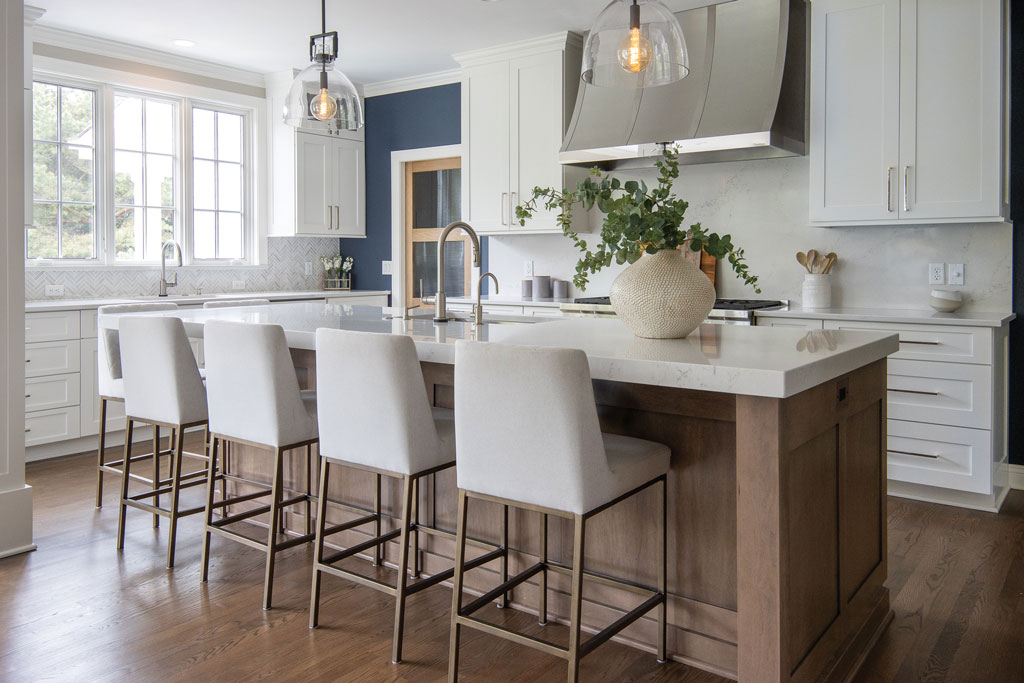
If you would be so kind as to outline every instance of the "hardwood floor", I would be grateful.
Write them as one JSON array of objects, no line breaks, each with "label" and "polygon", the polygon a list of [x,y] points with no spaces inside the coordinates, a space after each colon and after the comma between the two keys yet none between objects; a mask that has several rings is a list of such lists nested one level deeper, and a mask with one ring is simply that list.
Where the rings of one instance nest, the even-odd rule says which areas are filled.
[{"label": "hardwood floor", "polygon": [[[125,552],[115,551],[117,479],[108,479],[103,510],[93,508],[94,458],[89,454],[28,465],[28,480],[34,488],[36,552],[0,560],[0,680],[151,681],[161,680],[388,681],[430,682],[446,680],[451,591],[441,585],[409,600],[404,663],[390,664],[393,601],[381,593],[330,577],[324,582],[320,629],[307,629],[311,552],[303,547],[279,556],[273,611],[260,610],[264,555],[223,539],[213,538],[210,583],[199,583],[201,537],[199,516],[180,522],[176,570],[163,569],[167,524],[153,531],[149,514],[129,509]],[[1024,491],[1013,491],[1000,516],[893,498],[889,500],[889,568],[895,618],[855,680],[859,683],[890,681],[943,681],[993,683],[1024,681]],[[563,681],[566,668],[560,660],[470,630],[463,637],[461,681]],[[583,660],[584,681],[648,681],[717,682],[726,680],[676,663],[658,665],[651,655],[611,642]],[[487,618],[525,624],[533,623],[528,615],[492,609]],[[202,492],[193,488],[184,501],[201,500]]]}]

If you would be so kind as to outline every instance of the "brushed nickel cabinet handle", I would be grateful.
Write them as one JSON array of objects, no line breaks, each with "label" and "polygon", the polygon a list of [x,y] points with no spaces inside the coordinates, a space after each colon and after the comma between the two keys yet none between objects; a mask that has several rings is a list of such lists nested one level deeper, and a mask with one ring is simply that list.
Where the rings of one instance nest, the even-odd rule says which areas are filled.
[{"label": "brushed nickel cabinet handle", "polygon": [[904,170],[903,189],[903,212],[909,212],[909,184],[908,177],[910,169],[910,165],[906,165]]},{"label": "brushed nickel cabinet handle", "polygon": [[895,168],[891,166],[886,169],[886,195],[887,201],[886,203],[888,212],[895,212],[892,203],[892,179]]},{"label": "brushed nickel cabinet handle", "polygon": [[914,390],[910,390],[894,388],[888,388],[887,390],[892,392],[912,394],[921,395],[938,396],[941,394],[938,392],[922,391]]},{"label": "brushed nickel cabinet handle", "polygon": [[935,341],[902,340],[901,338],[899,341],[900,344],[909,344],[924,345],[937,346],[942,343]]},{"label": "brushed nickel cabinet handle", "polygon": [[25,431],[25,433],[27,433],[31,432],[31,429],[30,428],[26,428]]},{"label": "brushed nickel cabinet handle", "polygon": [[336,230],[340,230],[340,205],[335,205],[336,213],[336,222],[335,220]]},{"label": "brushed nickel cabinet handle", "polygon": [[514,227],[515,223],[514,212],[514,208],[517,203],[516,199],[517,195],[517,192],[512,192],[510,196],[509,213],[509,225]]},{"label": "brushed nickel cabinet handle", "polygon": [[888,449],[887,452],[893,454],[899,454],[932,459],[939,459],[940,456],[931,454],[926,454],[907,451]]},{"label": "brushed nickel cabinet handle", "polygon": [[333,217],[334,215],[332,206],[329,204],[327,204],[328,210],[328,230],[333,230]]},{"label": "brushed nickel cabinet handle", "polygon": [[507,204],[508,194],[507,192],[501,192],[501,225],[508,225],[506,208]]}]

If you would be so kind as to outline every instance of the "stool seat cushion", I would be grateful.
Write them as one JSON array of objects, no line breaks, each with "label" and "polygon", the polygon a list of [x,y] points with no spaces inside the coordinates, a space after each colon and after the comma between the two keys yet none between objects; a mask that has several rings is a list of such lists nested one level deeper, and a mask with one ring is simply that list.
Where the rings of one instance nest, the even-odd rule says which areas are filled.
[{"label": "stool seat cushion", "polygon": [[124,400],[125,396],[124,389],[124,382],[123,378],[113,379],[107,378],[106,386],[100,389],[100,394],[109,398]]},{"label": "stool seat cushion", "polygon": [[663,444],[633,437],[602,433],[608,468],[611,476],[592,483],[585,493],[585,508],[593,509],[630,491],[664,474],[669,470],[671,453],[670,449]]}]

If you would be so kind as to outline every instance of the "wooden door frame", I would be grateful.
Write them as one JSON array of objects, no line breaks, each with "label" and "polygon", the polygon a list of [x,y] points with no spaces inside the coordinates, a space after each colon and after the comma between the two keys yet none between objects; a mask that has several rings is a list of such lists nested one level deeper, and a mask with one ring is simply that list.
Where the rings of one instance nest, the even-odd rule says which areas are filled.
[{"label": "wooden door frame", "polygon": [[[406,206],[405,163],[455,157],[461,158],[465,170],[465,158],[463,152],[463,146],[459,144],[406,150],[399,150],[391,152],[391,202],[392,206],[391,255],[392,270],[391,305],[397,308],[406,307],[405,246],[405,220]],[[463,192],[462,201],[462,216],[468,216],[467,197]]]}]

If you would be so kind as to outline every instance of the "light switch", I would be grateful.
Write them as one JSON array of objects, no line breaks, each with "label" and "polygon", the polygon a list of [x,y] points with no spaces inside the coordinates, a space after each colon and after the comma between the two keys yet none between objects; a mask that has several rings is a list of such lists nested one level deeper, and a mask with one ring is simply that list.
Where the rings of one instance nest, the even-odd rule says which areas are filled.
[{"label": "light switch", "polygon": [[312,262],[305,262],[304,267],[304,272],[306,276],[312,275]]},{"label": "light switch", "polygon": [[526,260],[523,264],[523,276],[528,277],[533,276],[534,272],[534,264],[532,260]]},{"label": "light switch", "polygon": [[381,273],[384,275],[393,275],[393,270],[392,261],[388,260],[382,260],[382,269]]},{"label": "light switch", "polygon": [[945,274],[945,263],[930,263],[928,273],[928,282],[932,285],[944,285],[946,281]]},{"label": "light switch", "polygon": [[964,264],[949,264],[949,280],[948,284],[953,285],[965,285],[964,268]]},{"label": "light switch", "polygon": [[64,296],[65,289],[63,285],[57,284],[45,285],[45,296],[50,297],[59,297]]},{"label": "light switch", "polygon": [[245,289],[245,280],[232,280],[232,289],[237,291]]}]

